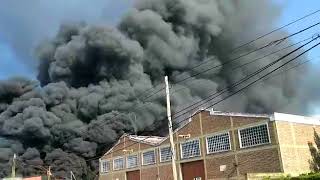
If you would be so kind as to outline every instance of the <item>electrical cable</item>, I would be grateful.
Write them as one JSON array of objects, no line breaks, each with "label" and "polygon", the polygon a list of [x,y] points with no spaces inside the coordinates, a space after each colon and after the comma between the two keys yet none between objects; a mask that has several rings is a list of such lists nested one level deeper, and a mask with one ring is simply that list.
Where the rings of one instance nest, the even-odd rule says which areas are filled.
[{"label": "electrical cable", "polygon": [[313,12],[306,15],[291,22],[282,26],[271,31],[256,38],[246,43],[244,43],[238,46],[231,51],[236,51],[241,48],[250,44],[253,43],[253,42],[263,38],[275,32],[280,30],[293,24],[304,19],[317,13],[320,12],[320,9],[319,9],[315,11],[313,11]]},{"label": "electrical cable", "polygon": [[[314,48],[320,45],[320,43],[317,43],[317,44],[306,50],[295,57],[291,59],[275,69],[266,74],[254,81],[242,88],[231,94],[223,99],[216,102],[205,108],[206,109],[207,109],[222,102],[231,97],[237,94],[245,89],[258,82],[258,81],[265,80],[264,78],[269,75],[278,70],[286,65],[304,54]],[[129,145],[119,149],[115,151],[112,152],[118,152],[118,151],[127,149],[127,148],[132,146],[136,144],[144,142],[144,141],[153,136],[146,136],[146,137],[140,140]],[[273,76],[271,77],[275,77],[275,76],[280,74],[297,67],[309,61],[304,61],[304,62],[294,66],[278,74],[276,74]],[[185,119],[174,124],[178,125],[185,121],[190,119],[191,117],[189,117]],[[94,158],[86,160],[87,161],[98,159],[102,158],[101,157],[97,157],[95,158]],[[194,114],[193,113],[192,117],[194,116],[200,112],[198,112]],[[158,147],[160,146],[156,146],[154,147]]]},{"label": "electrical cable", "polygon": [[[320,12],[320,9],[313,11],[313,12],[306,15],[297,19],[286,24],[271,31],[259,36],[254,39],[250,40],[250,41],[239,45],[232,49],[231,50],[230,52],[231,54],[244,47],[252,43],[269,35],[282,29],[300,21],[304,19]],[[213,58],[208,58],[208,59],[188,69],[190,70],[194,69],[203,65],[204,64],[208,63]],[[137,98],[139,98],[144,94],[149,91],[156,88],[157,87],[152,87],[144,91],[137,96]]]},{"label": "electrical cable", "polygon": [[[253,50],[239,56],[231,59],[223,63],[210,67],[207,69],[194,74],[190,76],[184,78],[175,82],[175,84],[178,84],[185,81],[210,71],[217,68],[222,67],[235,61],[240,59],[253,53],[261,50],[274,45],[278,45],[289,38],[308,30],[316,26],[320,25],[320,21],[316,23],[311,25],[303,29],[284,37],[270,42],[270,43],[267,44],[257,48]],[[144,99],[143,98],[143,102],[144,102],[151,97],[156,94],[160,92],[165,88],[163,84],[160,89],[155,92],[152,93]],[[182,75],[181,72],[180,74],[173,76],[173,78],[176,78]]]},{"label": "electrical cable", "polygon": [[[312,39],[314,37],[310,37],[305,39],[304,39],[298,42],[285,47],[278,50],[274,51],[270,53],[260,57],[252,60],[248,62],[238,66],[232,68],[231,70],[236,70],[240,68],[248,65],[263,59],[269,56],[277,53],[294,46],[308,40]],[[174,94],[182,90],[187,89],[189,88],[186,87],[182,87],[182,88],[175,90],[170,94]],[[197,79],[193,79],[191,80],[195,80]]]},{"label": "electrical cable", "polygon": [[[319,12],[320,10],[317,10],[300,18],[287,24],[280,27],[269,32],[254,39],[246,43],[242,44],[231,50],[233,52],[237,51],[239,49],[252,43],[277,31],[282,29],[299,21],[315,14]],[[153,87],[144,91],[137,96],[137,98],[138,98],[144,94],[148,91],[157,87]],[[162,90],[157,90],[157,92],[151,95],[147,96],[149,98],[153,96],[155,94],[159,92],[164,89],[160,89]],[[289,36],[291,37],[299,33],[303,32],[303,30],[300,31]],[[190,69],[193,69],[200,66],[201,64],[199,66],[199,64],[195,66]],[[281,42],[285,39],[290,38],[288,37],[286,38],[279,39],[281,40]],[[314,24],[312,27],[308,28],[309,29],[315,26]],[[111,119],[111,120],[117,116],[117,115],[112,118]],[[145,100],[142,101],[145,102]],[[319,24],[318,22],[317,24]],[[273,42],[275,42],[274,40]],[[146,139],[148,139],[147,137]]]},{"label": "electrical cable", "polygon": [[[318,38],[313,38],[313,39],[306,43],[300,46],[294,50],[288,53],[274,61],[265,66],[264,67],[257,70],[234,83],[219,91],[215,92],[212,94],[211,94],[202,100],[199,101],[190,105],[185,108],[178,111],[173,115],[175,115],[179,114],[181,112],[185,111],[190,108],[196,105],[197,104],[202,103],[199,105],[202,105],[218,97],[224,93],[229,91],[230,89],[238,86],[255,76],[259,74],[263,71],[279,62],[283,59],[287,57],[305,46],[316,40]],[[175,118],[179,117],[187,113],[188,112],[186,112],[176,116],[175,117]],[[191,110],[193,110],[192,108]]]},{"label": "electrical cable", "polygon": [[[299,57],[303,54],[310,50],[316,46],[320,44],[319,42],[318,44],[312,47],[302,53],[291,60],[287,62],[283,65],[274,70],[260,78],[259,77],[259,81],[262,77],[263,78],[275,71],[282,67],[288,63]],[[153,136],[146,136],[146,137],[136,142],[122,148],[121,148],[113,152],[117,152],[121,150],[125,150],[127,148],[139,143],[143,142],[147,139]],[[298,48],[292,51],[286,55],[284,56],[286,57],[296,51],[313,41],[319,38],[319,36],[306,43]],[[215,105],[234,95],[236,94],[234,93],[230,95],[214,104]],[[87,161],[98,159],[101,157],[94,157],[86,160]],[[182,123],[183,121],[188,120],[190,119],[188,118],[182,121],[177,122],[179,123],[175,123],[175,125],[178,125]],[[249,86],[253,84],[254,83],[250,83]],[[242,91],[245,88],[241,88]],[[278,59],[277,62],[281,60]],[[282,59],[285,57],[281,57]],[[253,82],[255,83],[257,80]],[[248,85],[244,87],[248,87]],[[239,92],[239,89],[238,91],[235,92]],[[273,64],[275,64],[274,62]],[[181,116],[180,114],[179,116]],[[177,118],[176,116],[175,118]]]},{"label": "electrical cable", "polygon": [[[320,43],[317,43],[310,48],[301,53],[295,57],[286,62],[280,66],[271,71],[264,75],[254,81],[250,83],[238,90],[234,92],[220,100],[209,106],[204,108],[205,109],[211,108],[212,107],[220,103],[233,96],[247,88],[248,88],[257,82],[264,79],[267,76],[278,70],[289,63],[301,56],[312,49],[320,45]],[[187,120],[189,120],[189,118],[185,119],[184,119],[176,123],[178,125]],[[191,116],[193,116],[199,113],[196,113]]]}]

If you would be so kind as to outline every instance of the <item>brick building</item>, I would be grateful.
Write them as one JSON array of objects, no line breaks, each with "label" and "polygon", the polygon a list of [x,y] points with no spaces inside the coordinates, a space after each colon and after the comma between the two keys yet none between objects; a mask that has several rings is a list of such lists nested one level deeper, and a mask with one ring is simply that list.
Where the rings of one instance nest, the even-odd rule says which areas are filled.
[{"label": "brick building", "polygon": [[[320,132],[320,121],[317,119],[289,114],[275,113],[271,115],[260,114],[229,113],[203,110],[198,113],[183,126],[174,131],[174,138],[176,149],[178,175],[180,179],[187,180],[234,179],[245,179],[248,174],[253,173],[280,173],[297,174],[310,171],[310,164],[311,157],[308,144],[310,142],[314,142],[314,132]],[[106,153],[100,158],[100,180],[167,180],[172,179],[171,153],[169,139],[168,137],[149,137],[130,135],[123,135],[115,145]]]}]

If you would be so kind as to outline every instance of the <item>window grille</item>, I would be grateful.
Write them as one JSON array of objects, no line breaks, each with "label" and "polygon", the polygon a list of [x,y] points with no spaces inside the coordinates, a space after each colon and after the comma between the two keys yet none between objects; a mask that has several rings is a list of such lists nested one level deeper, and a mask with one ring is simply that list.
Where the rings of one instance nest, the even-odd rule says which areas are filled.
[{"label": "window grille", "polygon": [[155,152],[153,149],[152,151],[148,151],[143,153],[142,155],[143,163],[141,164],[146,165],[155,164]]},{"label": "window grille", "polygon": [[124,168],[124,158],[122,157],[121,157],[114,159],[113,164],[114,171],[115,170],[120,170]]},{"label": "window grille", "polygon": [[171,148],[170,146],[168,147],[164,147],[160,148],[160,162],[162,162],[171,161],[172,157]]},{"label": "window grille", "polygon": [[181,144],[181,157],[182,159],[195,157],[200,156],[200,142],[198,138],[197,140],[193,140],[182,143]]},{"label": "window grille", "polygon": [[138,156],[136,155],[131,155],[127,157],[127,168],[133,168],[138,166]]},{"label": "window grille", "polygon": [[108,161],[102,160],[101,163],[101,172],[104,173],[111,171],[110,170],[110,161]]},{"label": "window grille", "polygon": [[216,135],[210,136],[206,138],[207,142],[207,153],[209,154],[214,153],[227,151],[231,149],[230,142],[230,137],[229,132],[224,133],[218,134]]},{"label": "window grille", "polygon": [[238,132],[240,139],[240,147],[242,148],[251,147],[264,144],[270,143],[268,128],[267,124],[262,124],[264,125],[260,125],[243,129],[238,130]]}]

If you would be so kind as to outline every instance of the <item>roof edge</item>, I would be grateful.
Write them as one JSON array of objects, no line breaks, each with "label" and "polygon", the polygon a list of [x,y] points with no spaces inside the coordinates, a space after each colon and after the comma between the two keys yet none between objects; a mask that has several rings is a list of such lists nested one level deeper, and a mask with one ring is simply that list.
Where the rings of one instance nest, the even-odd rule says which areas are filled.
[{"label": "roof edge", "polygon": [[320,118],[304,116],[298,115],[288,114],[284,113],[274,112],[272,118],[272,120],[277,121],[281,121],[297,123],[304,124],[316,125],[320,125]]}]

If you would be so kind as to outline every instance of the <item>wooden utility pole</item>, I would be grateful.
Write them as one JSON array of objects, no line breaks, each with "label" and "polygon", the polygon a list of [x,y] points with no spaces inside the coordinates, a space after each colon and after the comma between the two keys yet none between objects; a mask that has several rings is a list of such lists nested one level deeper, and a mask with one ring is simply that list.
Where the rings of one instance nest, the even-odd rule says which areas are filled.
[{"label": "wooden utility pole", "polygon": [[51,180],[51,174],[52,176],[51,171],[51,167],[50,165],[47,171],[47,176],[48,178],[46,179]]},{"label": "wooden utility pole", "polygon": [[166,95],[167,107],[167,115],[168,119],[169,133],[171,147],[172,159],[172,164],[173,176],[173,180],[178,180],[177,174],[176,161],[176,155],[175,146],[173,138],[172,122],[171,113],[170,96],[169,87],[168,76],[165,76]]},{"label": "wooden utility pole", "polygon": [[16,166],[16,154],[14,154],[12,161],[12,169],[11,173],[12,171],[11,177],[14,178],[15,178],[16,172],[15,174]]},{"label": "wooden utility pole", "polygon": [[74,180],[72,179],[76,180],[76,178],[73,172],[71,170],[70,172],[70,180]]}]

